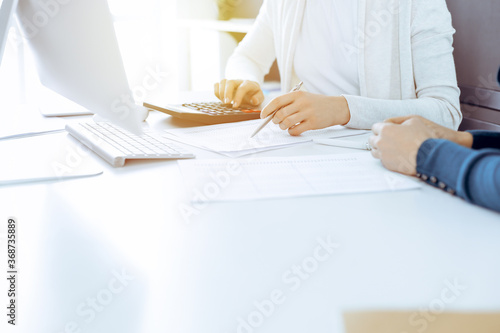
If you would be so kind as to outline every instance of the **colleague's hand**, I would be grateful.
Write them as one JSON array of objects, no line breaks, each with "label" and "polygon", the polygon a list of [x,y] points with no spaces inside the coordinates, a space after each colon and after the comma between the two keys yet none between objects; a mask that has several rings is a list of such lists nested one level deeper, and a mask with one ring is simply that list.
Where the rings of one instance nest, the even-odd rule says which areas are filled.
[{"label": "colleague's hand", "polygon": [[454,142],[467,148],[471,148],[473,143],[473,137],[471,133],[465,132],[461,132],[450,129],[437,124],[427,119],[420,116],[412,116],[408,116],[392,118],[383,121],[396,124],[402,124],[407,121],[411,119],[415,119],[415,121],[421,122],[428,127],[428,129],[434,132],[434,137],[447,140]]},{"label": "colleague's hand", "polygon": [[344,125],[348,123],[350,119],[350,114],[347,102],[344,97],[335,97],[320,95],[301,91],[297,91],[283,95],[272,100],[261,112],[261,118],[266,118],[275,111],[279,110],[274,116],[272,121],[280,126],[281,130],[287,130],[292,135],[296,136],[308,130],[319,129],[337,125]]},{"label": "colleague's hand", "polygon": [[214,85],[214,92],[217,98],[218,98],[225,104],[232,104],[235,109],[243,104],[257,106],[261,104],[264,100],[264,95],[260,86],[257,82],[246,80],[228,80],[224,79]]},{"label": "colleague's hand", "polygon": [[411,118],[399,124],[394,122],[375,123],[372,128],[373,136],[368,140],[372,148],[372,154],[375,158],[380,159],[385,167],[390,170],[413,176],[416,174],[416,159],[418,151],[422,143],[428,139],[432,138],[436,138],[435,132],[426,125],[421,119],[415,118]]},{"label": "colleague's hand", "polygon": [[472,136],[468,133],[454,131],[438,125],[428,120],[418,116],[409,116],[389,119],[382,123],[378,123],[372,126],[373,136],[369,138],[369,142],[372,147],[372,155],[376,158],[380,159],[385,167],[391,170],[412,176],[416,174],[416,158],[421,145],[424,141],[434,138],[440,138],[449,140],[465,146],[471,147],[472,143]]}]

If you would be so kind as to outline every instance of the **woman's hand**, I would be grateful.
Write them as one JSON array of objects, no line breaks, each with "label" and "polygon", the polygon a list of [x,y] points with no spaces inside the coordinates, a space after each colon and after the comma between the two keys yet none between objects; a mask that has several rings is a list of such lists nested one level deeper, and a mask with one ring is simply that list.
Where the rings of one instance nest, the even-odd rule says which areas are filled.
[{"label": "woman's hand", "polygon": [[232,104],[235,109],[243,104],[256,106],[260,105],[264,100],[264,95],[258,83],[253,81],[245,80],[228,80],[224,79],[214,85],[214,92],[217,98],[218,98],[225,104]]},{"label": "woman's hand", "polygon": [[347,124],[350,119],[350,114],[347,102],[344,97],[333,97],[309,93],[301,91],[295,91],[276,98],[267,105],[261,112],[261,118],[266,118],[275,111],[278,110],[273,118],[273,122],[279,125],[282,130],[287,130],[292,135],[297,136],[304,132],[309,130],[325,128],[330,126]]},{"label": "woman's hand", "polygon": [[373,136],[369,138],[369,142],[372,147],[372,155],[376,158],[381,159],[383,165],[390,170],[413,176],[416,174],[416,160],[419,149],[423,142],[429,139],[437,138],[446,139],[470,148],[472,145],[472,134],[464,132],[458,132],[445,128],[419,116],[409,116],[389,119],[382,123],[378,123],[372,126]]}]

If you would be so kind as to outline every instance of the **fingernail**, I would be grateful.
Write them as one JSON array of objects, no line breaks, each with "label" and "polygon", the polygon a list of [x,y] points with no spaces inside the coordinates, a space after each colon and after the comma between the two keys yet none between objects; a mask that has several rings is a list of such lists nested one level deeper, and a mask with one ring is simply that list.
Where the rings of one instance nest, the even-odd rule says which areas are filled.
[{"label": "fingernail", "polygon": [[258,103],[258,102],[257,98],[253,98],[251,102],[252,102],[253,105],[257,105]]},{"label": "fingernail", "polygon": [[224,102],[225,104],[229,104],[230,103],[229,98],[225,98]]}]

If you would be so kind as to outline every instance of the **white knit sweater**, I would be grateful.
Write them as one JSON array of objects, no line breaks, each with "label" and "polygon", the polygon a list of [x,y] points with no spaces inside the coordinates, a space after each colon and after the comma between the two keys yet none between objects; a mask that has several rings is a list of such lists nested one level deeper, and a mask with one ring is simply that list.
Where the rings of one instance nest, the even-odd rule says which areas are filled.
[{"label": "white knit sweater", "polygon": [[[350,45],[340,45],[357,56],[361,96],[346,95],[352,118],[346,126],[354,128],[368,129],[375,123],[391,117],[416,114],[450,128],[457,129],[462,119],[452,47],[454,30],[451,24],[451,17],[444,0],[358,0],[358,38]],[[264,0],[261,10],[252,29],[237,48],[229,60],[226,70],[226,78],[231,79],[246,79],[261,82],[276,58],[281,76],[282,91],[287,92],[297,81],[293,69],[293,58],[297,39],[303,16],[305,2],[315,0]]]}]

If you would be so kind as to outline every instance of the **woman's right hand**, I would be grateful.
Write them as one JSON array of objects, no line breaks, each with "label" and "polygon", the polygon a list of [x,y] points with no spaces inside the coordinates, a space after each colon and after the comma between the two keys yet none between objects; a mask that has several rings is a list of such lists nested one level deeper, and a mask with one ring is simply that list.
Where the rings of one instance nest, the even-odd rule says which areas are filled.
[{"label": "woman's right hand", "polygon": [[258,82],[246,80],[228,80],[224,79],[214,85],[214,92],[217,98],[218,98],[225,104],[232,104],[233,107],[236,108],[244,104],[248,105],[257,106],[261,104],[264,100],[264,94]]}]

